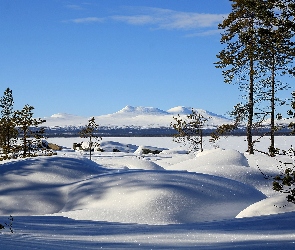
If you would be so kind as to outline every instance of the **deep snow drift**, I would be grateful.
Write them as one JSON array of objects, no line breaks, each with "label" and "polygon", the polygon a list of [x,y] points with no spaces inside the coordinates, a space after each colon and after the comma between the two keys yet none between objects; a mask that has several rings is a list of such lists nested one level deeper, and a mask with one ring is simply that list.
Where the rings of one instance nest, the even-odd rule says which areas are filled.
[{"label": "deep snow drift", "polygon": [[[87,159],[87,152],[70,150],[70,145],[81,138],[53,138],[49,140],[65,147],[57,156],[25,159],[2,162],[0,169],[0,216],[0,223],[4,223],[10,214],[14,216],[14,234],[10,234],[7,229],[1,231],[0,249],[33,249],[42,241],[42,249],[63,249],[70,246],[76,249],[119,248],[174,248],[227,249],[234,247],[241,249],[261,248],[270,249],[284,249],[292,247],[294,242],[294,217],[295,205],[287,203],[285,197],[274,192],[271,188],[272,181],[265,179],[258,169],[257,165],[268,175],[275,176],[278,172],[276,159],[261,155],[247,155],[242,151],[243,138],[231,137],[219,141],[220,148],[214,148],[207,142],[205,151],[188,155],[186,149],[173,142],[171,138],[105,138],[101,144],[105,152],[94,152],[92,161]],[[294,137],[280,137],[282,147],[290,145]],[[142,154],[143,148],[158,149],[160,154]],[[121,152],[113,152],[114,148]]]}]

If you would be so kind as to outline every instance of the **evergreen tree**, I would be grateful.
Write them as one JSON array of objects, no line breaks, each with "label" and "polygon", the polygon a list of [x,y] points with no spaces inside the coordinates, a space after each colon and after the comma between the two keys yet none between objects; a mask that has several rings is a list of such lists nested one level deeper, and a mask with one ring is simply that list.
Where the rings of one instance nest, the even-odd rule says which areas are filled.
[{"label": "evergreen tree", "polygon": [[[221,60],[215,64],[217,68],[222,68],[224,77],[226,83],[238,82],[241,90],[246,91],[247,95],[246,112],[243,113],[247,119],[247,130],[248,152],[254,154],[254,142],[252,136],[252,130],[263,122],[258,117],[266,118],[270,113],[271,123],[271,128],[270,132],[271,142],[269,149],[269,153],[273,156],[275,152],[274,141],[274,137],[276,129],[275,122],[276,115],[275,110],[276,104],[279,100],[276,92],[287,88],[287,84],[282,83],[276,78],[280,75],[284,75],[288,73],[294,74],[294,68],[290,67],[294,57],[294,42],[291,41],[294,36],[294,1],[286,0],[230,0],[233,2],[232,7],[232,12],[218,27],[225,30],[220,41],[228,46],[216,56]],[[261,103],[269,102],[270,111],[260,108]]]},{"label": "evergreen tree", "polygon": [[19,134],[21,135],[22,144],[20,148],[21,149],[23,158],[28,157],[26,156],[31,156],[32,142],[32,136],[36,135],[40,136],[40,132],[45,131],[42,129],[37,133],[36,134],[36,129],[37,129],[39,125],[45,122],[45,120],[33,118],[33,113],[34,107],[29,105],[25,105],[23,109],[15,111],[14,116],[14,118],[19,130]]},{"label": "evergreen tree", "polygon": [[101,137],[96,136],[95,133],[99,126],[100,125],[96,124],[95,119],[93,116],[88,122],[88,125],[82,129],[80,133],[80,137],[85,138],[89,138],[89,149],[90,161],[91,159],[92,150],[94,147],[98,147],[100,145],[98,141],[94,142],[93,139],[99,140],[98,139],[102,140],[101,139]]},{"label": "evergreen tree", "polygon": [[203,116],[195,111],[196,110],[192,109],[192,113],[186,116],[185,118],[181,118],[179,113],[177,117],[173,117],[175,123],[171,122],[170,126],[176,130],[177,132],[178,133],[173,136],[174,137],[174,141],[178,143],[182,143],[185,145],[189,144],[191,149],[191,150],[195,151],[199,150],[203,151],[203,135],[202,130],[204,126],[204,124],[209,120]]},{"label": "evergreen tree", "polygon": [[0,100],[0,107],[2,108],[1,113],[2,117],[8,119],[10,119],[13,113],[13,106],[14,102],[12,94],[12,90],[9,89],[11,88],[7,88],[4,93],[4,95]]},{"label": "evergreen tree", "polygon": [[263,3],[268,10],[267,13],[269,14],[262,19],[263,23],[259,28],[257,34],[261,51],[260,63],[265,73],[265,79],[262,80],[262,84],[266,87],[267,91],[258,93],[258,94],[262,100],[266,100],[270,102],[270,136],[270,142],[269,152],[270,156],[274,156],[276,151],[275,146],[275,132],[278,128],[275,123],[275,118],[281,115],[276,113],[276,103],[285,104],[285,101],[280,100],[278,97],[277,92],[288,88],[288,84],[280,81],[279,77],[288,74],[295,75],[294,66],[295,44],[292,40],[294,37],[295,26],[294,19],[295,16],[294,5],[291,1],[279,0],[274,0]]},{"label": "evergreen tree", "polygon": [[257,29],[261,24],[260,17],[266,15],[262,0],[231,0],[232,4],[232,11],[229,15],[219,26],[219,28],[224,30],[221,40],[221,44],[226,44],[226,48],[221,51],[217,56],[220,60],[216,63],[216,67],[223,69],[223,75],[226,83],[230,83],[237,82],[241,90],[246,92],[247,94],[246,112],[243,112],[247,119],[247,131],[248,153],[254,154],[252,133],[254,116],[254,110],[255,98],[254,94],[255,88],[255,81],[261,77],[261,71],[258,65],[259,56],[260,54],[256,35]]},{"label": "evergreen tree", "polygon": [[18,133],[15,127],[16,127],[15,123],[13,119],[13,106],[14,102],[13,99],[12,92],[13,91],[8,88],[4,91],[4,95],[0,100],[0,107],[2,108],[1,112],[0,127],[0,146],[2,149],[6,157],[8,157],[8,154],[12,152],[12,148],[14,143],[16,140]]}]

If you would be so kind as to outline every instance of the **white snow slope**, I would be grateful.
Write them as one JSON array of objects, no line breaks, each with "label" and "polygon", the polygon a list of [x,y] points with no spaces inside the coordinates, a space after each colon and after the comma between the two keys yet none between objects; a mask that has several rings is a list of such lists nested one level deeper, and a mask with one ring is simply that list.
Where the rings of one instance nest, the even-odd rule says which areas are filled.
[{"label": "white snow slope", "polygon": [[[50,141],[65,147],[57,156],[31,158],[2,162],[0,168],[0,224],[9,223],[8,216],[13,215],[13,227],[14,233],[10,233],[8,224],[0,232],[0,249],[64,249],[68,247],[75,249],[230,249],[291,249],[295,247],[295,205],[287,203],[285,198],[271,190],[272,180],[266,180],[257,168],[257,164],[266,173],[273,176],[278,173],[277,160],[263,155],[250,156],[234,149],[243,144],[244,137],[234,137],[221,140],[219,145],[226,149],[215,149],[207,143],[205,152],[194,154],[185,154],[185,149],[172,142],[172,138],[108,138],[101,143],[106,152],[94,152],[92,162],[87,158],[89,154],[68,148],[76,138],[51,138]],[[163,152],[157,155],[142,155],[142,148],[158,149]],[[294,137],[280,137],[289,146]],[[112,152],[113,148],[120,149],[120,152]]]}]

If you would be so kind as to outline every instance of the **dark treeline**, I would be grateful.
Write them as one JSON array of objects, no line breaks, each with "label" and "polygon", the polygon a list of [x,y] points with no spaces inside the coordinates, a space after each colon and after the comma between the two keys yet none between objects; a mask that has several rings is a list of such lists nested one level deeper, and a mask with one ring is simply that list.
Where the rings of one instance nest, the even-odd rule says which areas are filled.
[{"label": "dark treeline", "polygon": [[48,153],[42,144],[43,135],[45,131],[44,127],[40,127],[41,124],[45,122],[45,120],[33,118],[34,112],[33,114],[34,107],[27,104],[20,110],[14,110],[13,106],[14,102],[12,93],[12,89],[7,88],[4,93],[3,97],[0,98],[1,115],[0,122],[0,160],[7,159],[22,157],[23,158],[27,157],[36,156],[39,152],[44,150]]}]

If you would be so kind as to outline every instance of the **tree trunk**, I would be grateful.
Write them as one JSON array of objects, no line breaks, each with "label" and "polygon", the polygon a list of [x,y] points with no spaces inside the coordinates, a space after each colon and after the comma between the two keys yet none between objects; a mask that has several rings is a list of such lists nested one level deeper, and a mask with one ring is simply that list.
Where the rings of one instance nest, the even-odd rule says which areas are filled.
[{"label": "tree trunk", "polygon": [[274,135],[275,133],[275,61],[274,54],[272,59],[271,80],[271,126],[270,141],[271,141],[269,150],[270,156],[274,157],[275,155],[275,145],[274,147],[275,141]]},{"label": "tree trunk", "polygon": [[26,127],[23,128],[23,134],[24,132],[23,137],[23,158],[26,158],[27,156],[27,148],[28,150],[27,146],[27,142],[28,136],[27,137],[28,130],[27,132],[28,128]]},{"label": "tree trunk", "polygon": [[201,128],[200,130],[200,142],[201,152],[203,152],[203,133]]},{"label": "tree trunk", "polygon": [[248,113],[249,111],[248,117],[247,130],[247,134],[248,150],[247,150],[249,154],[254,154],[253,143],[252,133],[254,109],[254,104],[253,100],[254,94],[254,61],[251,55],[250,62],[250,81],[249,86],[248,105]]},{"label": "tree trunk", "polygon": [[91,156],[92,146],[92,142],[91,137],[90,135],[89,148],[90,155],[90,159],[91,161]]}]

